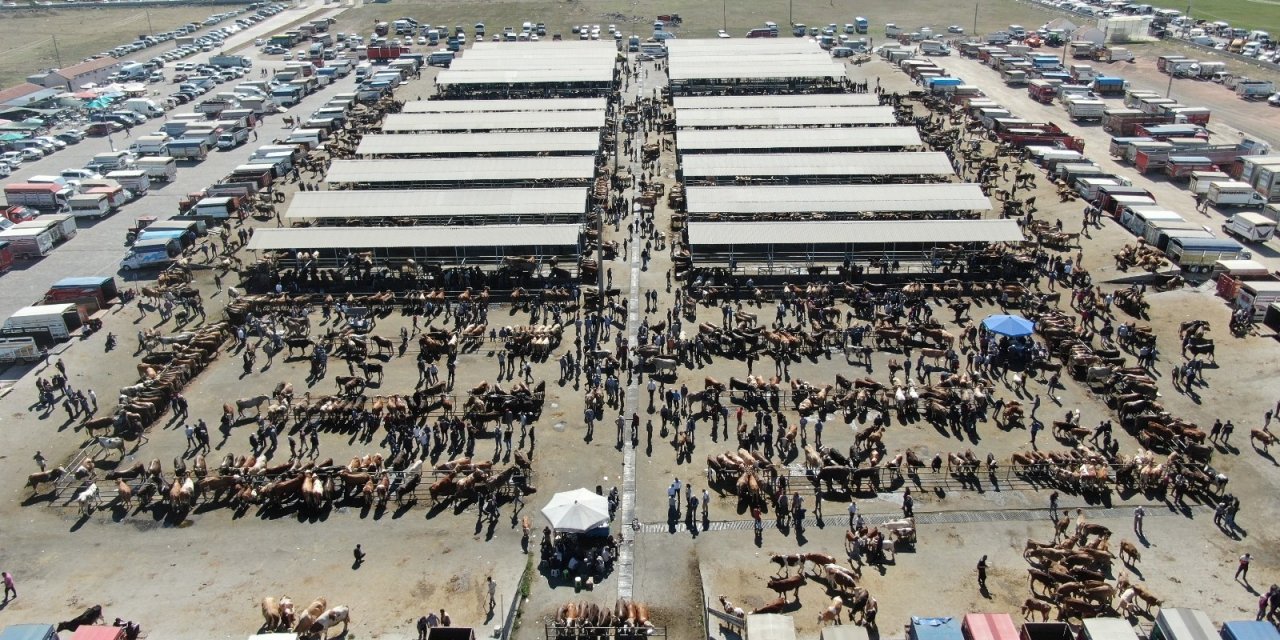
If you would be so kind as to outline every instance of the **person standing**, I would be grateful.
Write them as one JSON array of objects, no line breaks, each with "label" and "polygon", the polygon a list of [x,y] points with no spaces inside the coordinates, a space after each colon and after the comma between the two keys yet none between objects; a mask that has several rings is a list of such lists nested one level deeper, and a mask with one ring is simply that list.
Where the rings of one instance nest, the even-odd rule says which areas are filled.
[{"label": "person standing", "polygon": [[354,562],[353,569],[358,569],[363,563],[366,556],[366,553],[362,551],[361,545],[357,544],[353,550]]},{"label": "person standing", "polygon": [[1145,510],[1143,506],[1140,505],[1135,508],[1134,515],[1133,526],[1135,534],[1141,538],[1145,538],[1145,533],[1143,527],[1143,523],[1145,516]]},{"label": "person standing", "polygon": [[910,488],[904,490],[903,502],[902,509],[904,517],[913,517],[914,513],[913,504],[913,499],[910,494]]},{"label": "person standing", "polygon": [[41,472],[46,472],[47,461],[42,452],[38,450],[33,457],[34,462],[37,464]]},{"label": "person standing", "polygon": [[849,522],[850,531],[854,531],[855,523],[857,516],[857,507],[856,502],[851,500],[848,508]]},{"label": "person standing", "polygon": [[981,591],[985,592],[987,589],[986,581],[987,575],[987,555],[983,555],[977,564],[978,585]]},{"label": "person standing", "polygon": [[1055,491],[1049,495],[1049,507],[1051,520],[1057,523],[1058,517],[1058,507],[1059,493]]},{"label": "person standing", "polygon": [[[1250,563],[1252,558],[1250,553],[1245,553],[1244,555],[1240,556],[1237,571],[1235,572],[1234,579],[1243,581],[1246,585],[1248,583],[1247,576]],[[6,577],[6,585],[8,579]]]},{"label": "person standing", "polygon": [[10,599],[14,599],[18,596],[12,575],[6,571],[0,574],[2,576],[4,588],[4,602],[8,602]]},{"label": "person standing", "polygon": [[488,602],[489,611],[492,612],[496,605],[495,595],[496,593],[496,582],[491,575],[487,578]]}]

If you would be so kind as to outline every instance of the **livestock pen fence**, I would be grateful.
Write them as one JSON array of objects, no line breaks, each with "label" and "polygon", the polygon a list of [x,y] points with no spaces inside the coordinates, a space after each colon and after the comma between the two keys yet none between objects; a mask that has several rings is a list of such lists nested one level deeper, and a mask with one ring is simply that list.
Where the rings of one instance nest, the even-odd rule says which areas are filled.
[{"label": "livestock pen fence", "polygon": [[668,634],[666,626],[638,627],[597,627],[577,626],[571,627],[559,626],[554,623],[546,623],[544,627],[544,636],[546,640],[562,640],[569,639],[592,640],[640,640],[646,638],[666,638]]}]

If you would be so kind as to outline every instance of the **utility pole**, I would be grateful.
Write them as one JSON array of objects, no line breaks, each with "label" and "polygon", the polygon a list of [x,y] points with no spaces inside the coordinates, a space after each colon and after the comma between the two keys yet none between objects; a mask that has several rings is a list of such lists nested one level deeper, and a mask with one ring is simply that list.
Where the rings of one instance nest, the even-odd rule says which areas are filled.
[{"label": "utility pole", "polygon": [[727,33],[727,0],[722,0],[722,16],[723,28]]},{"label": "utility pole", "polygon": [[980,0],[975,0],[974,20],[973,25],[973,35],[975,36],[979,35],[978,32],[978,17],[980,2]]},{"label": "utility pole", "polygon": [[794,0],[789,0],[788,9],[788,22],[789,26],[794,26],[793,11],[793,6]]},{"label": "utility pole", "polygon": [[51,36],[54,49],[57,68],[61,69],[62,65],[60,56],[60,52],[57,43],[56,39],[56,35]]},{"label": "utility pole", "polygon": [[148,24],[148,31],[149,35],[154,35],[154,29],[151,22],[149,14],[149,8],[144,8],[145,13]]}]

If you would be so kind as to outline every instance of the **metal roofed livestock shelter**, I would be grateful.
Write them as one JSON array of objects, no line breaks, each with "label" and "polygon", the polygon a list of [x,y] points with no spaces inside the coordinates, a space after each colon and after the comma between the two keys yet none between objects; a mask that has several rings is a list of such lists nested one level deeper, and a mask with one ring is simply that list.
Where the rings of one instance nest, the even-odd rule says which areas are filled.
[{"label": "metal roofed livestock shelter", "polygon": [[755,216],[785,213],[823,213],[836,220],[843,214],[860,214],[872,212],[912,212],[985,211],[991,209],[991,201],[982,191],[980,185],[969,183],[937,183],[931,184],[831,185],[733,186],[691,187],[686,189],[687,211],[691,220],[705,219],[714,214],[720,220],[752,220]]},{"label": "metal roofed livestock shelter", "polygon": [[725,91],[729,93],[757,93],[764,89],[802,90],[819,86],[836,87],[847,80],[844,65],[834,60],[813,41],[778,38],[745,40],[723,39],[689,40],[668,40],[668,74],[673,95],[702,91]]},{"label": "metal roofed livestock shelter", "polygon": [[325,266],[341,262],[351,251],[372,252],[375,261],[382,262],[392,259],[407,259],[443,261],[452,264],[498,266],[505,257],[530,255],[545,259],[556,257],[564,268],[572,269],[579,251],[578,245],[580,225],[574,224],[552,225],[434,226],[406,227],[346,227],[266,228],[255,232],[248,245],[249,250],[291,252],[285,260],[291,260],[293,251],[320,251],[320,263]]},{"label": "metal roofed livestock shelter", "polygon": [[844,67],[830,58],[822,59],[812,59],[808,56],[783,56],[758,59],[727,57],[711,57],[685,61],[677,65],[673,58],[669,68],[670,82],[675,85],[690,84],[717,84],[724,81],[760,80],[808,80],[836,80],[847,77]]},{"label": "metal roofed livestock shelter", "polygon": [[867,107],[781,108],[704,109],[685,109],[676,111],[676,126],[681,129],[698,128],[748,128],[886,126],[898,124],[893,106],[869,106]]},{"label": "metal roofed livestock shelter", "polygon": [[[872,153],[729,154],[690,154],[682,157],[681,170],[687,184],[732,184],[738,177],[759,178],[810,178],[817,182],[850,181],[856,182],[895,178],[926,177],[934,178],[954,175],[954,170],[946,154],[941,152],[898,152]],[[912,180],[898,179],[889,182],[909,182]]]},{"label": "metal roofed livestock shelter", "polygon": [[[689,224],[688,235],[694,267],[713,267],[727,265],[732,268],[748,264],[766,265],[770,268],[839,264],[848,261],[875,258],[909,261],[926,261],[936,247],[971,243],[974,252],[992,242],[1021,242],[1024,238],[1016,220],[1008,219],[985,220],[869,221],[842,222],[828,221],[802,221],[742,222],[731,224],[695,222]],[[1004,637],[987,640],[1009,640]]]},{"label": "metal roofed livestock shelter", "polygon": [[435,82],[442,87],[454,85],[562,83],[566,84],[581,83],[612,83],[614,70],[597,68],[543,69],[495,69],[467,71],[452,68],[441,71]]},{"label": "metal roofed livestock shelter", "polygon": [[411,113],[389,114],[385,117],[382,129],[384,133],[439,132],[473,132],[507,130],[531,131],[546,130],[573,131],[599,130],[605,125],[605,111],[601,109],[585,111],[517,112],[451,113]]},{"label": "metal roofed livestock shelter", "polygon": [[879,106],[879,98],[876,94],[827,93],[821,94],[770,95],[725,96],[686,96],[674,98],[674,109],[722,109],[769,108],[836,107]]},{"label": "metal roofed livestock shelter", "polygon": [[314,220],[319,224],[342,224],[349,220],[357,220],[364,225],[371,225],[380,220],[395,223],[410,220],[416,224],[471,224],[566,223],[579,222],[586,211],[588,192],[586,187],[569,188],[462,189],[452,190],[301,191],[295,194],[285,214],[285,218]]},{"label": "metal roofed livestock shelter", "polygon": [[830,58],[830,54],[820,48],[816,42],[805,39],[784,38],[770,39],[733,39],[703,38],[701,39],[676,39],[665,41],[669,56],[674,60],[687,56],[695,58],[709,55],[754,57],[799,54],[819,56]]},{"label": "metal roofed livestock shelter", "polygon": [[[606,98],[551,98],[547,99],[471,100],[421,100],[407,102],[402,109],[402,113],[488,112],[502,112],[513,111],[520,112],[602,110],[606,108]],[[848,94],[861,97],[869,94]]]},{"label": "metal roofed livestock shelter", "polygon": [[1025,239],[1015,219],[990,219],[983,220],[860,221],[744,222],[727,225],[709,222],[696,222],[689,225],[689,244],[694,247],[748,246],[812,244],[939,244],[973,242],[1021,242]]},{"label": "metal roofed livestock shelter", "polygon": [[730,129],[699,129],[681,130],[676,133],[677,149],[680,154],[713,153],[780,153],[850,151],[895,151],[921,147],[923,143],[916,127],[861,127],[857,128],[833,128],[819,129],[793,128],[759,129],[747,131]]},{"label": "metal roofed livestock shelter", "polygon": [[505,156],[499,157],[439,158],[378,160],[333,160],[325,180],[331,185],[343,184],[366,185],[372,188],[407,188],[411,185],[445,188],[475,188],[526,185],[547,187],[586,186],[593,178],[595,169],[594,156],[565,156],[535,157]]},{"label": "metal roofed livestock shelter", "polygon": [[380,156],[403,157],[513,155],[593,155],[600,149],[600,132],[589,131],[548,132],[544,131],[518,132],[503,131],[487,133],[457,133],[371,134],[363,136],[356,150],[356,155],[365,157]]}]

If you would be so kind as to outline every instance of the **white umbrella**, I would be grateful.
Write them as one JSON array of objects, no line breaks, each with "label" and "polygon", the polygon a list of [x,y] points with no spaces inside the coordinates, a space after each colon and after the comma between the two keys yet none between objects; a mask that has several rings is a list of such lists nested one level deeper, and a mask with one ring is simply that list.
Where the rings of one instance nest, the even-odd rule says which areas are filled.
[{"label": "white umbrella", "polygon": [[561,531],[572,531],[583,532],[606,524],[609,520],[608,504],[606,498],[587,489],[582,488],[555,494],[541,511],[554,529]]}]

